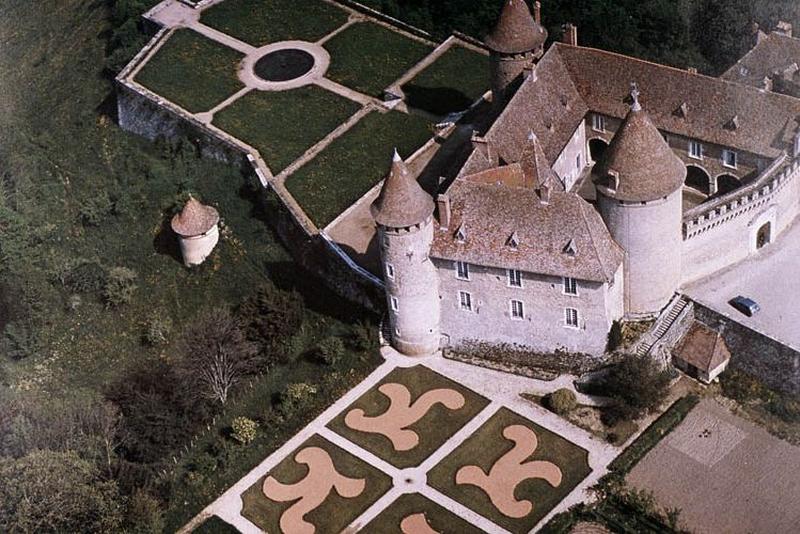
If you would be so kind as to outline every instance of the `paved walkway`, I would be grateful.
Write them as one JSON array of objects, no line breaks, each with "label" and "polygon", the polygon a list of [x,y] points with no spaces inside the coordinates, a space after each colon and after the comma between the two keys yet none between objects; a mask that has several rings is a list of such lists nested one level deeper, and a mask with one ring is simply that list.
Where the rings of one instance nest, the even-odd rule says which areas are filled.
[{"label": "paved walkway", "polygon": [[[488,533],[508,534],[506,530],[427,485],[426,474],[469,437],[485,422],[502,407],[506,407],[589,451],[588,460],[592,472],[539,523],[544,524],[553,516],[580,502],[584,502],[593,498],[588,491],[607,471],[607,466],[622,450],[595,438],[588,433],[550,412],[521,398],[519,393],[528,392],[544,394],[562,387],[572,387],[568,376],[552,382],[531,379],[448,360],[439,355],[416,358],[402,356],[388,346],[381,350],[385,362],[362,382],[338,400],[317,418],[241,479],[185,526],[180,532],[188,532],[211,515],[217,515],[246,534],[260,532],[259,528],[241,515],[242,505],[241,494],[288,456],[313,435],[319,435],[390,476],[394,483],[393,488],[371,506],[348,527],[354,531],[372,520],[398,497],[406,493],[420,493]],[[489,399],[491,403],[425,460],[418,468],[398,469],[329,429],[327,424],[396,368],[411,367],[417,365],[423,365],[465,386]]]}]

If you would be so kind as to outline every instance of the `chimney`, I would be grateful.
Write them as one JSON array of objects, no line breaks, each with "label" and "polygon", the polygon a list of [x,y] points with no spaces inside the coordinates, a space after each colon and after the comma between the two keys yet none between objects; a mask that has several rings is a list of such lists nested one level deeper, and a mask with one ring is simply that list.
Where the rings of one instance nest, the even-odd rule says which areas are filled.
[{"label": "chimney", "polygon": [[437,198],[437,205],[439,217],[439,221],[441,228],[447,230],[450,223],[451,217],[451,205],[449,196],[445,194],[439,194]]},{"label": "chimney", "polygon": [[539,24],[541,24],[541,2],[537,0],[537,1],[534,2],[534,17],[535,21]]},{"label": "chimney", "polygon": [[569,45],[574,46],[578,46],[578,27],[571,23],[568,23],[563,26],[563,31],[562,42]]},{"label": "chimney", "polygon": [[788,37],[793,37],[793,26],[791,23],[784,21],[779,21],[774,32],[784,35]]},{"label": "chimney", "polygon": [[765,76],[762,82],[762,89],[766,91],[772,92],[774,87],[772,78],[768,76]]},{"label": "chimney", "polygon": [[686,70],[691,74],[698,74],[698,69],[695,67],[690,67]]}]

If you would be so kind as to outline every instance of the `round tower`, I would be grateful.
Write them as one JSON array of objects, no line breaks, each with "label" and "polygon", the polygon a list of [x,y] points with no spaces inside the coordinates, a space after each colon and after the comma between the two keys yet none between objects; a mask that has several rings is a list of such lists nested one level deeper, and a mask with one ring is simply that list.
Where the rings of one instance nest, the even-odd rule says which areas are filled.
[{"label": "round tower", "polygon": [[511,96],[524,71],[528,68],[532,68],[536,60],[542,56],[547,35],[539,20],[540,6],[539,2],[535,2],[536,18],[530,12],[525,0],[505,0],[496,26],[484,40],[491,53],[491,80],[494,109],[501,109]]},{"label": "round tower", "polygon": [[639,92],[634,83],[631,95],[632,107],[605,153],[594,169],[598,208],[612,236],[625,251],[624,272],[624,304],[626,317],[631,319],[652,317],[658,314],[671,298],[681,283],[682,228],[682,188],[687,172],[683,163],[672,151],[639,103]]},{"label": "round tower", "polygon": [[392,336],[392,346],[404,355],[428,355],[439,349],[440,337],[439,321],[440,317],[439,286],[438,272],[428,256],[433,239],[434,227],[433,223],[434,201],[420,186],[396,151],[390,173],[384,183],[380,194],[371,207],[371,213],[378,226],[378,233]]},{"label": "round tower", "polygon": [[218,225],[219,215],[216,209],[202,204],[191,196],[182,211],[174,216],[171,222],[172,229],[178,235],[179,243],[184,263],[188,266],[194,266],[202,264],[211,253],[217,244],[219,239]]}]

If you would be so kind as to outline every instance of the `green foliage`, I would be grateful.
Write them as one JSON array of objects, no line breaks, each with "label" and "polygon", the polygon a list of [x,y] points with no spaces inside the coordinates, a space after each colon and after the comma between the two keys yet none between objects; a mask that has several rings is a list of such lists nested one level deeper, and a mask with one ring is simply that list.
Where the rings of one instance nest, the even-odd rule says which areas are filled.
[{"label": "green foliage", "polygon": [[763,382],[757,378],[739,369],[729,369],[720,376],[721,391],[723,395],[736,401],[745,406],[760,405],[769,414],[788,424],[800,423],[800,400],[788,394],[770,388]]},{"label": "green foliage", "polygon": [[129,303],[133,298],[134,293],[137,287],[136,282],[138,274],[133,270],[125,267],[113,267],[108,273],[103,292],[104,299],[107,305],[117,307]]},{"label": "green foliage", "polygon": [[303,409],[317,393],[317,388],[311,384],[305,383],[293,383],[288,385],[284,391],[279,395],[279,414],[285,418],[289,418],[295,415],[298,411]]},{"label": "green foliage", "polygon": [[194,534],[239,534],[239,530],[216,516],[211,516],[193,531]]},{"label": "green foliage", "polygon": [[56,277],[64,288],[73,293],[87,294],[100,292],[105,287],[107,274],[105,269],[99,262],[84,260],[67,260],[66,264],[57,272]]},{"label": "green foliage", "polygon": [[575,394],[572,390],[565,388],[561,388],[547,395],[544,399],[547,407],[556,414],[564,416],[573,411],[577,406],[577,399]]},{"label": "green foliage", "polygon": [[132,534],[159,534],[165,531],[165,524],[164,513],[160,503],[157,499],[141,488],[138,488],[133,492],[128,501],[125,518],[125,532]]},{"label": "green foliage", "polygon": [[100,192],[84,202],[79,211],[79,216],[82,223],[87,226],[98,226],[108,217],[113,213],[114,205],[107,192]]},{"label": "green foliage", "polygon": [[600,384],[602,394],[614,400],[614,404],[607,414],[610,420],[636,419],[658,408],[665,399],[668,393],[670,381],[669,373],[651,358],[630,355],[625,357],[620,363],[612,367]]},{"label": "green foliage", "polygon": [[0,460],[0,480],[5,481],[0,486],[0,532],[72,532],[101,533],[117,531],[122,523],[122,513],[119,493],[115,483],[101,480],[95,467],[72,452],[35,451],[19,459],[8,458]]},{"label": "green foliage", "polygon": [[168,317],[162,315],[162,313],[156,313],[146,322],[143,339],[146,344],[152,346],[156,346],[165,344],[169,341],[169,337],[173,326],[172,320]]},{"label": "green foliage", "polygon": [[256,438],[258,427],[258,423],[246,417],[237,417],[232,421],[231,428],[231,436],[233,439],[241,444],[246,445],[252,442]]},{"label": "green foliage", "polygon": [[377,351],[379,348],[379,343],[378,326],[368,321],[359,321],[352,327],[352,334],[350,342],[352,346],[356,351],[360,352]]},{"label": "green foliage", "polygon": [[329,366],[335,366],[339,364],[346,353],[346,349],[343,341],[338,337],[331,336],[319,343],[315,350],[315,353],[318,359],[323,363]]},{"label": "green foliage", "polygon": [[3,331],[2,339],[0,339],[0,350],[8,357],[14,360],[21,360],[37,354],[41,349],[41,345],[40,340],[35,330],[30,325],[20,321],[16,321],[8,323]]},{"label": "green foliage", "polygon": [[258,343],[265,352],[266,363],[274,363],[274,350],[298,332],[303,322],[304,304],[302,297],[297,292],[281,290],[269,281],[260,285],[256,291],[237,309],[237,315],[243,323],[249,339]]}]

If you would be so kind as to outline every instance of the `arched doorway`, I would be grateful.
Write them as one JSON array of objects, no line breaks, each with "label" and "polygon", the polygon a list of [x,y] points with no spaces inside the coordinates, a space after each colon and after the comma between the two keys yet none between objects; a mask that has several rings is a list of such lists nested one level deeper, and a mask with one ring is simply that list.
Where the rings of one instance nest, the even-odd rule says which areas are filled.
[{"label": "arched doorway", "polygon": [[711,191],[711,179],[709,174],[702,168],[692,165],[687,165],[687,174],[685,182],[685,185],[690,188],[705,195],[710,195]]},{"label": "arched doorway", "polygon": [[589,149],[590,155],[593,161],[597,162],[603,156],[605,152],[609,145],[602,139],[597,138],[589,141]]},{"label": "arched doorway", "polygon": [[756,246],[757,249],[760,249],[767,245],[771,242],[771,223],[767,222],[759,228],[757,233]]},{"label": "arched doorway", "polygon": [[724,174],[716,177],[717,187],[717,194],[722,195],[726,194],[739,188],[740,182],[738,178],[732,175],[728,174]]}]

